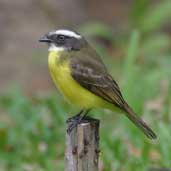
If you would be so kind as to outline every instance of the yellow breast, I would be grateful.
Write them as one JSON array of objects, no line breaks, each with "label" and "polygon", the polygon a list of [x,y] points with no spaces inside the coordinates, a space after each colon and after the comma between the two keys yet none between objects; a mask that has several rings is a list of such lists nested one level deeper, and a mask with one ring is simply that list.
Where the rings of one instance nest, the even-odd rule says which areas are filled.
[{"label": "yellow breast", "polygon": [[71,75],[71,71],[69,65],[69,59],[62,60],[60,59],[61,53],[66,53],[64,52],[50,52],[48,60],[50,73],[53,80],[55,84],[66,99],[72,103],[84,108],[101,107],[105,107],[103,99],[90,92],[81,86],[73,79]]}]

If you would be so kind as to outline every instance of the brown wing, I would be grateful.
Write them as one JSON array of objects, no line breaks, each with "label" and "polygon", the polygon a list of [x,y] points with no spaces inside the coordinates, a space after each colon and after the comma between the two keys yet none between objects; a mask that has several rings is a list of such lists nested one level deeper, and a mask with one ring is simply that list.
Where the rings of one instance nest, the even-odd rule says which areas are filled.
[{"label": "brown wing", "polygon": [[110,103],[114,104],[124,111],[125,111],[126,115],[136,126],[142,130],[147,137],[151,139],[155,139],[157,137],[155,133],[153,131],[142,119],[138,117],[125,101],[123,98],[119,88],[117,84],[107,72],[105,67],[104,65],[98,56],[89,56],[93,54],[90,54],[82,53],[85,54],[84,58],[81,54],[77,53],[80,55],[72,56],[71,54],[70,66],[71,64],[71,74],[74,79],[82,86],[98,96],[102,98]]},{"label": "brown wing", "polygon": [[78,56],[72,57],[71,60],[71,73],[73,78],[82,86],[98,96],[109,102],[114,104],[120,108],[124,110],[125,103],[126,103],[123,98],[119,88],[117,84],[107,72],[107,71],[104,65],[100,59],[101,58],[93,58],[88,56],[84,57],[80,57],[78,54]]}]

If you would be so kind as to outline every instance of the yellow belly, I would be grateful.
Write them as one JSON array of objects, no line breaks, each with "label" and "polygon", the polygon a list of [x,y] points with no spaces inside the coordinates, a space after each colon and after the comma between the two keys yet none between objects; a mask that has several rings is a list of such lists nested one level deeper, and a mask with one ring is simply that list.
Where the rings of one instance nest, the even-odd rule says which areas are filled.
[{"label": "yellow belly", "polygon": [[55,84],[58,88],[60,91],[69,102],[77,105],[84,108],[90,108],[99,107],[106,108],[110,108],[108,103],[101,98],[90,92],[81,86],[72,78],[71,73],[69,66],[69,61],[67,60],[61,62],[60,59],[60,53],[62,52],[50,52],[48,61],[49,65],[49,68],[51,76]]}]

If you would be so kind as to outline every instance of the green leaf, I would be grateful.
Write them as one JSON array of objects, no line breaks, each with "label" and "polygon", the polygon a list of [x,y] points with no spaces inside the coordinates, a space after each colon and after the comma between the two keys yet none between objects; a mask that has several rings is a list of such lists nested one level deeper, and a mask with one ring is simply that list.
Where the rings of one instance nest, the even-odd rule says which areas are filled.
[{"label": "green leaf", "polygon": [[171,1],[169,0],[164,0],[160,3],[156,3],[158,4],[151,6],[147,13],[146,14],[142,19],[140,29],[145,32],[153,31],[154,30],[159,29],[162,25],[167,23],[170,22],[171,18]]}]

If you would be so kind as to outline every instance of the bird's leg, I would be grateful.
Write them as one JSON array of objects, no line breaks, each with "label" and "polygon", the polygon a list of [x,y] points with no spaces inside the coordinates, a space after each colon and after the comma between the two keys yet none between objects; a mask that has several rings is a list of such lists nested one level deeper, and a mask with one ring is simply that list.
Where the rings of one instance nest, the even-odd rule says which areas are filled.
[{"label": "bird's leg", "polygon": [[[66,122],[70,122],[69,127],[68,125],[67,133],[70,134],[74,127],[75,128],[78,124],[82,123],[81,122],[86,116],[90,110],[90,109],[86,110],[81,110],[77,115],[72,118],[68,119],[70,120]],[[81,117],[82,112],[83,114]]]},{"label": "bird's leg", "polygon": [[84,111],[84,109],[83,109],[81,110],[80,110],[77,114],[72,117],[67,119],[67,123],[71,122],[78,119],[78,117],[79,119],[81,115]]},{"label": "bird's leg", "polygon": [[87,114],[89,113],[91,109],[87,109],[87,111],[86,109],[83,115],[82,114],[80,121],[86,118]]}]

